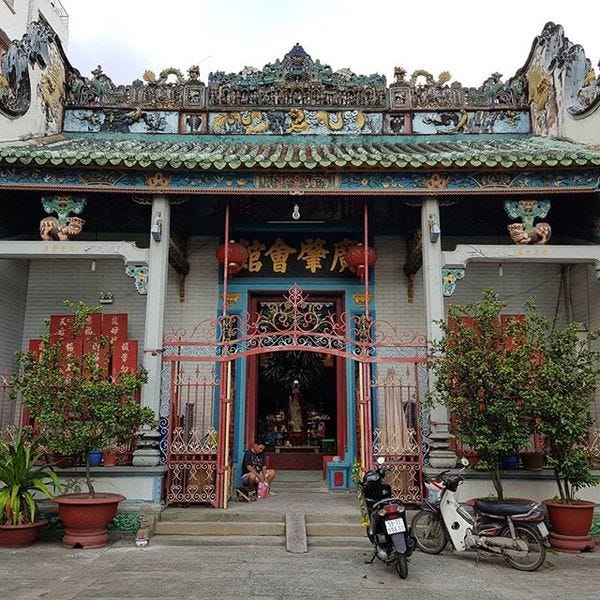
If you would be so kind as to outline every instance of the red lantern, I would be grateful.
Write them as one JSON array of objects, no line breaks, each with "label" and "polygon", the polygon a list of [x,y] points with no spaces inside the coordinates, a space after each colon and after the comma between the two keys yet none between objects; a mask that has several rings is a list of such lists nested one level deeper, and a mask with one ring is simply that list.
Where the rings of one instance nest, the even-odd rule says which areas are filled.
[{"label": "red lantern", "polygon": [[[238,273],[242,267],[247,261],[249,256],[247,248],[243,245],[232,240],[230,240],[227,259],[228,261],[228,267],[227,271],[230,276]],[[223,265],[225,261],[225,245],[223,242],[216,251],[216,257],[219,263]]]},{"label": "red lantern", "polygon": [[[349,247],[346,253],[346,261],[349,267],[351,267],[362,280],[365,276],[365,248],[362,243],[358,243]],[[367,263],[369,268],[373,267],[377,261],[378,257],[376,252],[373,248],[369,247],[367,249]]]}]

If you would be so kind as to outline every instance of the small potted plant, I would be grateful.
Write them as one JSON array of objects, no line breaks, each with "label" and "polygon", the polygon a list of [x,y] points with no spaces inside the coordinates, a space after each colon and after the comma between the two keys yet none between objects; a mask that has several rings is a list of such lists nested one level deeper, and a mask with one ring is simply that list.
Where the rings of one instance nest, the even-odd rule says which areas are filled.
[{"label": "small potted plant", "polygon": [[592,474],[590,460],[585,451],[587,439],[593,422],[591,408],[599,381],[600,351],[590,348],[589,342],[600,338],[600,331],[587,333],[586,340],[582,340],[576,323],[561,327],[531,309],[528,316],[529,341],[531,354],[537,356],[531,376],[532,383],[525,392],[525,398],[537,431],[544,435],[547,465],[554,471],[558,494],[554,499],[545,501],[553,530],[550,536],[551,544],[560,550],[575,551],[593,549],[594,544],[589,533],[593,517],[595,502],[576,499],[576,493],[582,488],[599,484],[600,480]]},{"label": "small potted plant", "polygon": [[38,492],[49,498],[54,498],[54,493],[60,489],[58,478],[50,465],[39,466],[41,456],[39,440],[31,440],[31,432],[20,430],[13,441],[0,440],[0,547],[22,547],[32,544],[37,538],[41,529],[47,522],[39,517],[39,511],[33,493]]},{"label": "small potted plant", "polygon": [[[115,516],[119,503],[126,498],[120,494],[96,492],[92,482],[89,458],[90,451],[107,446],[115,438],[125,420],[131,429],[154,423],[154,411],[138,405],[135,395],[147,379],[145,370],[140,367],[135,373],[127,372],[114,377],[109,375],[108,365],[110,361],[108,340],[101,335],[90,341],[92,349],[80,356],[65,350],[64,344],[46,334],[38,351],[17,354],[21,370],[13,379],[13,390],[21,393],[23,403],[35,421],[41,440],[50,452],[78,457],[85,465],[85,477],[88,493],[64,494],[53,499],[58,503],[60,517],[65,527],[64,545],[68,547],[96,548],[108,544],[107,526]],[[74,314],[73,335],[81,335],[91,315],[100,309],[80,303]]]}]

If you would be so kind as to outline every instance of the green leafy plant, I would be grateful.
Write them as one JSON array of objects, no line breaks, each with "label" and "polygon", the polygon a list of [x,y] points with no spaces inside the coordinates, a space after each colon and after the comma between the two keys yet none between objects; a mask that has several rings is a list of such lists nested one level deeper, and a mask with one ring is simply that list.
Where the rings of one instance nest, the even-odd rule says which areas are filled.
[{"label": "green leafy plant", "polygon": [[323,356],[317,353],[289,351],[287,352],[273,353],[266,359],[265,364],[262,368],[262,372],[265,379],[273,388],[278,397],[286,397],[292,389],[293,383],[297,380],[301,390],[313,390],[322,377],[324,371]]},{"label": "green leafy plant", "polygon": [[36,490],[48,498],[52,498],[60,488],[59,480],[51,466],[47,465],[38,466],[41,460],[40,444],[39,440],[31,440],[31,434],[21,429],[17,434],[14,441],[0,441],[0,502],[0,524],[20,525],[37,521],[38,511],[34,495]]},{"label": "green leafy plant", "polygon": [[597,484],[600,480],[592,474],[590,460],[586,453],[586,444],[592,422],[591,407],[599,380],[600,352],[590,347],[600,336],[600,331],[591,331],[582,340],[576,324],[562,326],[540,314],[530,302],[527,315],[527,351],[532,356],[531,382],[524,392],[525,405],[537,431],[544,435],[547,455],[546,461],[548,466],[553,469],[561,502],[575,503],[575,493],[581,488]]},{"label": "green leafy plant", "polygon": [[444,404],[455,418],[457,436],[463,444],[473,449],[480,457],[480,466],[486,465],[492,473],[494,487],[499,498],[503,499],[503,487],[500,475],[502,457],[526,444],[534,426],[525,410],[524,391],[530,384],[531,351],[520,343],[525,334],[523,321],[515,318],[502,323],[500,317],[506,305],[490,290],[484,290],[482,300],[468,304],[450,306],[448,321],[442,323],[443,337],[435,344],[431,365],[436,376],[436,384],[430,400]]},{"label": "green leafy plant", "polygon": [[[102,336],[94,341],[95,348],[81,356],[65,351],[64,345],[47,334],[42,337],[42,343],[39,352],[18,353],[17,357],[21,370],[12,380],[13,391],[21,393],[23,403],[36,423],[41,441],[51,452],[75,456],[86,462],[86,481],[90,495],[95,493],[91,478],[88,455],[91,450],[107,448],[116,441],[120,443],[130,441],[140,426],[153,424],[155,420],[154,412],[150,408],[138,406],[135,394],[147,380],[147,372],[141,367],[134,373],[129,372],[113,377],[108,374],[106,353],[110,350],[108,339]],[[79,302],[74,314],[73,334],[77,335],[83,331],[91,315],[100,309]]]}]

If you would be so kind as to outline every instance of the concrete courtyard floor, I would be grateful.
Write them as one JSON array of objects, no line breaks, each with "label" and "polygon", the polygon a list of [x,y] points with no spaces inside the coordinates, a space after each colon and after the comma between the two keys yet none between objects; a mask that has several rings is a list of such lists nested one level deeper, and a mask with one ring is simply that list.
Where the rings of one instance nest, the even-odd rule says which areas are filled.
[{"label": "concrete courtyard floor", "polygon": [[600,596],[600,552],[577,555],[549,552],[546,563],[533,574],[510,569],[499,557],[482,557],[478,562],[475,554],[446,552],[436,557],[416,552],[410,562],[408,580],[401,581],[393,570],[376,561],[373,565],[365,564],[369,548],[313,547],[304,555],[287,554],[284,546],[246,546],[214,547],[150,543],[147,547],[137,548],[133,540],[124,538],[101,550],[66,550],[56,541],[39,542],[28,549],[16,550],[0,549],[0,598],[8,600],[100,600],[160,598],[166,600],[205,599],[223,600],[253,598],[260,599],[386,599],[427,600],[434,598],[469,600],[597,600]]}]

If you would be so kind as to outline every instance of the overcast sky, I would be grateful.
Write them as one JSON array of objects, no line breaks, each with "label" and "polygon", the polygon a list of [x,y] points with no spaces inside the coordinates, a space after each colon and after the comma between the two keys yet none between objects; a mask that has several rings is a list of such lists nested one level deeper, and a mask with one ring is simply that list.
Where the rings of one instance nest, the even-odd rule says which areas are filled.
[{"label": "overcast sky", "polygon": [[346,66],[358,74],[381,73],[392,81],[394,65],[402,66],[409,72],[424,68],[436,75],[445,70],[465,85],[480,85],[491,72],[498,71],[509,77],[524,64],[534,38],[548,21],[563,24],[567,37],[583,46],[595,67],[600,57],[600,37],[598,33],[600,10],[598,1],[580,3],[561,0],[500,0],[496,2],[481,0],[310,0],[103,0],[99,2],[80,0],[61,0],[70,15],[68,54],[73,65],[86,75],[99,63],[115,83],[130,83],[148,69],[158,72],[170,65],[185,70],[191,65],[200,63],[201,77],[205,82],[209,71],[239,72],[247,65],[259,68],[283,56],[298,41],[314,59],[330,65],[335,71]]}]

